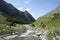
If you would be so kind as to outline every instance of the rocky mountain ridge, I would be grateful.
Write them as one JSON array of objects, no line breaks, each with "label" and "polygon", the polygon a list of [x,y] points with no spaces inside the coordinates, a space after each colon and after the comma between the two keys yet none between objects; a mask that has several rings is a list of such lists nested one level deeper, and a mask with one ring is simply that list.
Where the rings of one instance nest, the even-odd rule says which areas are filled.
[{"label": "rocky mountain ridge", "polygon": [[[36,20],[32,17],[31,13],[30,15],[28,11],[23,11],[25,12],[20,11],[11,4],[4,1],[5,0],[0,0],[0,13],[7,18],[7,20],[11,21],[11,20],[15,20],[13,21],[16,22],[26,24],[34,22]],[[10,19],[10,20],[9,20],[9,19]]]}]

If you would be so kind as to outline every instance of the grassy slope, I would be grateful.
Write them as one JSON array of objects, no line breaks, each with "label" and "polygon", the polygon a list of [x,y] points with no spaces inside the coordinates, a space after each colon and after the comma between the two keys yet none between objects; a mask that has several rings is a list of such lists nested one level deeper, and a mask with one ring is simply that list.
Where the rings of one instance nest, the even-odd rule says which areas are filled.
[{"label": "grassy slope", "polygon": [[47,38],[49,40],[53,40],[53,37],[59,36],[60,34],[60,7],[57,8],[45,15],[37,19],[37,21],[33,23],[33,26],[35,26],[39,28],[46,29],[49,31],[49,35],[48,33]]},{"label": "grassy slope", "polygon": [[[37,19],[37,20],[34,24],[36,25],[34,26],[40,27],[45,26],[49,29],[53,27],[54,28],[55,27],[59,28],[60,26],[60,7],[57,8],[45,15]],[[57,17],[55,17],[55,13],[56,15]],[[57,14],[58,14],[59,15],[57,15]],[[53,20],[53,18],[54,18],[54,19]]]}]

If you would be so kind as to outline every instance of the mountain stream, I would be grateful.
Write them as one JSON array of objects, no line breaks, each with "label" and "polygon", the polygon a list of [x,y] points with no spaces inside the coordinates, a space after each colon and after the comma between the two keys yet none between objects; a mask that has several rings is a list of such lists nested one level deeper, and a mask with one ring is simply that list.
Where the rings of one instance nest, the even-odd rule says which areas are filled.
[{"label": "mountain stream", "polygon": [[6,40],[47,40],[46,36],[47,32],[46,34],[47,31],[40,29],[39,29],[35,27],[31,27],[28,25],[22,25],[25,26],[27,30],[25,30],[27,31],[21,34],[9,36],[4,38]]}]

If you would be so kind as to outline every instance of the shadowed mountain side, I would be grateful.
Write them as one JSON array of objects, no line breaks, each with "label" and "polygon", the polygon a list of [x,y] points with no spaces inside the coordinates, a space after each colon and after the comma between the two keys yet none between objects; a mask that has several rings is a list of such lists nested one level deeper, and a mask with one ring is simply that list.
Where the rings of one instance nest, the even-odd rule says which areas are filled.
[{"label": "shadowed mountain side", "polygon": [[28,11],[23,11],[25,12],[20,11],[14,7],[14,6],[9,3],[5,2],[4,0],[0,0],[0,8],[1,16],[2,14],[5,18],[6,16],[6,20],[11,22],[12,21],[17,23],[21,23],[26,24],[34,22],[35,20],[31,15],[31,13],[30,15]]}]

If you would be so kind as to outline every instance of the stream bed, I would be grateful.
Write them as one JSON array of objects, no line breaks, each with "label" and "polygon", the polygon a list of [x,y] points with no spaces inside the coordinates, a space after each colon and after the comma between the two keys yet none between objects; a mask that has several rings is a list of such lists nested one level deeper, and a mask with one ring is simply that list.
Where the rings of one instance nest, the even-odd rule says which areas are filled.
[{"label": "stream bed", "polygon": [[47,32],[47,31],[40,29],[39,29],[35,27],[31,27],[28,25],[22,25],[25,26],[27,30],[25,30],[27,31],[21,34],[8,36],[3,38],[5,39],[3,40],[47,40],[46,36]]}]

